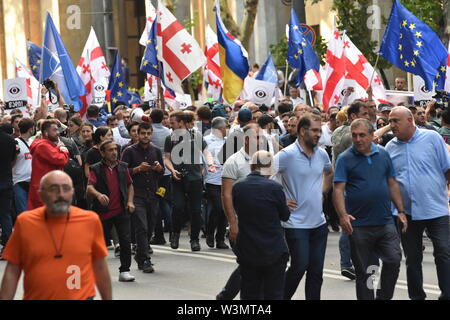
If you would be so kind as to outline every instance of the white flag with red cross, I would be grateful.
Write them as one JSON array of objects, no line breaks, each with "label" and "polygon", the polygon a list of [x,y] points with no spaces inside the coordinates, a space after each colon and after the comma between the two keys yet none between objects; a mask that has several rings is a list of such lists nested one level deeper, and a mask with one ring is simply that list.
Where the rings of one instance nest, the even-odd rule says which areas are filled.
[{"label": "white flag with red cross", "polygon": [[379,76],[372,66],[357,47],[352,42],[346,34],[343,37],[343,41],[346,73],[345,78],[345,88],[349,87],[353,87],[354,91],[347,101],[349,103],[357,99],[367,99],[368,97],[367,90],[370,85],[372,88],[373,98],[377,105],[380,103],[387,103],[385,88]]},{"label": "white flag with red cross", "polygon": [[158,79],[155,75],[147,74],[147,81],[145,82],[144,95],[144,100],[147,101],[153,101],[157,99],[158,95],[158,88],[157,83]]},{"label": "white flag with red cross", "polygon": [[157,27],[158,59],[162,64],[163,77],[165,85],[176,92],[184,93],[181,85],[182,81],[206,63],[206,58],[198,43],[184,28],[169,10],[158,0],[158,23]]},{"label": "white flag with red cross", "polygon": [[21,62],[17,59],[15,59],[16,63],[16,78],[26,78],[27,96],[28,104],[31,104],[33,108],[39,106],[40,83],[33,75],[31,71]]},{"label": "white flag with red cross", "polygon": [[342,92],[345,88],[345,61],[343,41],[337,28],[333,29],[333,34],[329,42],[326,57],[326,64],[324,68],[324,77],[323,79],[324,87],[322,99],[322,103],[324,107],[324,111],[327,111],[329,107],[337,105],[341,99]]},{"label": "white flag with red cross", "polygon": [[144,30],[138,43],[145,47],[147,46],[147,42],[150,34],[151,28],[156,18],[157,12],[156,8],[154,8],[154,7],[150,1],[149,2],[149,7],[148,5],[149,10],[149,14],[147,18],[146,25]]},{"label": "white flag with red cross", "polygon": [[105,78],[110,76],[110,72],[106,64],[106,61],[99,43],[93,28],[92,27],[76,70],[80,77],[86,87],[87,94],[81,98],[83,105],[82,109],[80,109],[80,114],[82,118],[85,115],[87,108],[95,100],[95,92],[94,88],[96,83],[101,81]]},{"label": "white flag with red cross", "polygon": [[222,82],[221,77],[220,68],[219,47],[218,43],[217,36],[210,26],[208,24],[206,31],[206,45],[205,54],[207,62],[204,68],[204,77],[205,83],[208,83],[208,87],[207,92],[212,95],[214,100],[219,100],[221,93]]}]

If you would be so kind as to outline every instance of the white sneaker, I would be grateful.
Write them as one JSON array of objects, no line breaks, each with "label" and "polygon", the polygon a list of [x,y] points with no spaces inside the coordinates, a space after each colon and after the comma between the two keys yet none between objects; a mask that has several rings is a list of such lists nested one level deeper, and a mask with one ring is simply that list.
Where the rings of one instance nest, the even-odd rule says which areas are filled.
[{"label": "white sneaker", "polygon": [[121,272],[119,275],[119,281],[122,282],[131,282],[135,280],[135,278],[134,276],[129,273],[131,272]]}]

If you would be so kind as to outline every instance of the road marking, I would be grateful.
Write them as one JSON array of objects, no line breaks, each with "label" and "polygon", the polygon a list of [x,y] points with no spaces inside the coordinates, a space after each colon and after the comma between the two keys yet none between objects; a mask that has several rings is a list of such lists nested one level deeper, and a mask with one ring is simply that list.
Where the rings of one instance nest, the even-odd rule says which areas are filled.
[{"label": "road marking", "polygon": [[[180,249],[174,250],[166,247],[160,246],[152,246],[154,252],[182,256],[186,256],[196,258],[200,258],[208,260],[225,262],[232,263],[236,263],[236,257],[230,255],[218,253],[207,252],[203,251],[204,252],[193,253],[189,250],[185,249]],[[324,269],[324,277],[333,279],[342,280],[347,280],[349,279],[340,275],[340,271],[336,270],[328,269]],[[440,290],[438,286],[435,285],[425,284],[423,285],[425,293],[436,295],[440,295]],[[404,290],[407,290],[407,282],[403,280],[398,280],[397,283],[396,288]]]}]

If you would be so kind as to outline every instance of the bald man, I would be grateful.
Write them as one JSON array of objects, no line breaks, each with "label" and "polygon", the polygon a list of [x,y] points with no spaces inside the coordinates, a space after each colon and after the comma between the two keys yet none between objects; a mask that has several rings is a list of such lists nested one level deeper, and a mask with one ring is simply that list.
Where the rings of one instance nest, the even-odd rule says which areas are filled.
[{"label": "bald man", "polygon": [[43,176],[40,182],[39,195],[45,206],[22,213],[17,219],[14,230],[3,254],[4,259],[8,261],[0,290],[0,300],[13,299],[22,270],[24,271],[24,300],[92,300],[96,294],[95,285],[103,299],[112,299],[111,281],[106,261],[107,251],[104,240],[101,222],[96,213],[71,206],[74,191],[71,179],[67,174],[61,171],[52,171]]},{"label": "bald man", "polygon": [[441,291],[440,299],[450,299],[450,259],[448,190],[447,185],[450,179],[450,156],[443,139],[436,131],[417,128],[410,110],[404,107],[395,107],[390,113],[389,120],[392,131],[395,136],[385,147],[392,159],[394,168],[397,174],[396,179],[400,185],[408,223],[408,230],[400,235],[406,259],[408,289],[409,297],[413,300],[424,300],[426,296],[423,288],[422,261],[423,257],[422,248],[422,237],[425,229],[433,244],[435,261],[439,286]]}]

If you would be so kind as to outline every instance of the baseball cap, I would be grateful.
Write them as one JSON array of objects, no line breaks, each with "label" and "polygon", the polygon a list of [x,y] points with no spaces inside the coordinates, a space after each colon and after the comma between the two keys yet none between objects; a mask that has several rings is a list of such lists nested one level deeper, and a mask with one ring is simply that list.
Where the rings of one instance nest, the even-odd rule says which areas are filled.
[{"label": "baseball cap", "polygon": [[219,116],[222,117],[226,118],[227,116],[226,111],[223,105],[222,104],[218,104],[212,108],[212,119]]},{"label": "baseball cap", "polygon": [[243,108],[239,110],[238,115],[238,119],[240,122],[247,123],[251,121],[252,119],[252,114],[250,110],[246,108]]},{"label": "baseball cap", "polygon": [[385,106],[383,107],[382,107],[380,112],[382,113],[383,112],[389,111],[389,112],[393,109],[389,106]]}]

